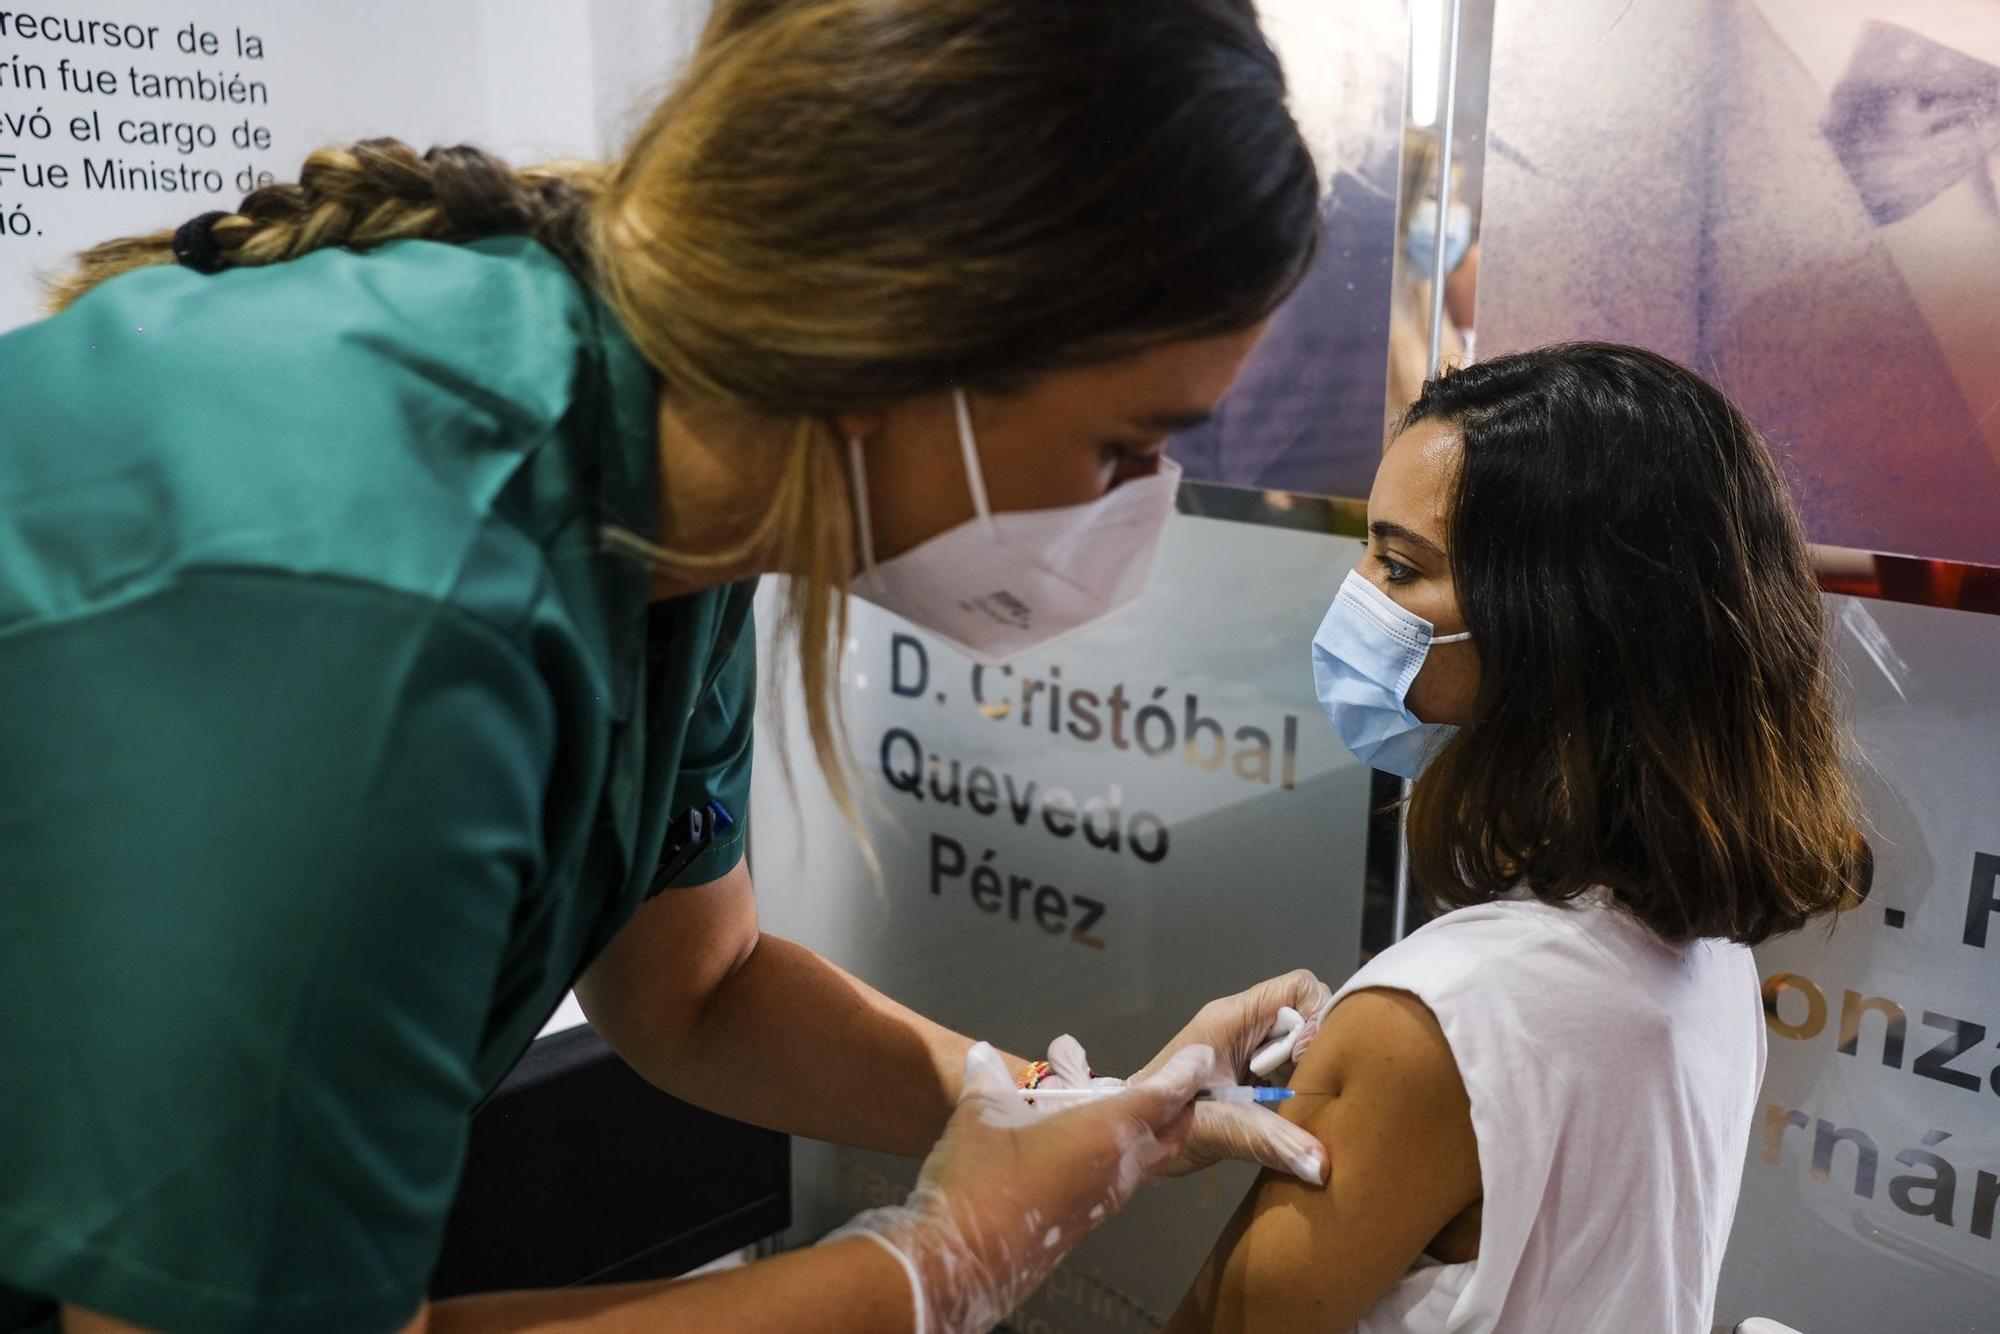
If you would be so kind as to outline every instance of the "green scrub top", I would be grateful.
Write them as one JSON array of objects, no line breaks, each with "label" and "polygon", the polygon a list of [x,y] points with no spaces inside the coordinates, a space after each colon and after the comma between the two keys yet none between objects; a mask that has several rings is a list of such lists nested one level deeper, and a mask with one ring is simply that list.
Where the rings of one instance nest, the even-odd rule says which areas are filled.
[{"label": "green scrub top", "polygon": [[572,982],[655,887],[670,822],[716,800],[737,820],[674,879],[700,885],[732,870],[744,847],[755,672],[750,583],[648,606],[649,571],[601,548],[606,523],[652,535],[658,511],[655,376],[605,307],[538,243],[503,237],[459,246],[414,240],[208,276],[170,265],[120,276],[59,315],[0,338],[0,1330],[54,1328],[56,1298],[168,1331],[366,1331],[398,1328],[421,1302],[463,1162],[470,1114],[530,1042]]}]

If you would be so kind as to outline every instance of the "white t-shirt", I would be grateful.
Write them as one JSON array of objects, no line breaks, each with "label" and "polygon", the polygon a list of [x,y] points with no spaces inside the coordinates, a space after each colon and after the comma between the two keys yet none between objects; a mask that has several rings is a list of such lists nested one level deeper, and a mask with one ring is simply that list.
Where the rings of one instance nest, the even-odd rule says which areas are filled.
[{"label": "white t-shirt", "polygon": [[1599,892],[1568,907],[1545,904],[1521,892],[1502,901],[1456,910],[1427,924],[1362,967],[1341,989],[1386,988],[1412,992],[1432,1010],[1453,1052],[1469,1097],[1484,1188],[1478,1259],[1448,1266],[1425,1257],[1355,1326],[1356,1334],[1633,1334],[1707,1334],[1765,1062],[1765,1037],[1755,966],[1749,949],[1717,939],[1671,947]]}]

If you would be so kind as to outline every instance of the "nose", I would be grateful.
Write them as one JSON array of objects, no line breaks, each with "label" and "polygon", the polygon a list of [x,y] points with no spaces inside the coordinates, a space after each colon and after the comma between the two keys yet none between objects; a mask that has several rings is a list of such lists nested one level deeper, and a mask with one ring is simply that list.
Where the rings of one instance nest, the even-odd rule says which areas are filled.
[{"label": "nose", "polygon": [[1162,456],[1158,453],[1142,456],[1128,456],[1120,458],[1115,466],[1108,490],[1126,482],[1156,475],[1161,469]]}]

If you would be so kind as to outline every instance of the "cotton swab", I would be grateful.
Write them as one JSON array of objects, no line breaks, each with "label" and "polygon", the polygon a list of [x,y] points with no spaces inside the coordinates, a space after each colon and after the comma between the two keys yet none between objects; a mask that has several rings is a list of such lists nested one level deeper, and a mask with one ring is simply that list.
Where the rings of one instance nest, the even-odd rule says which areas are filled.
[{"label": "cotton swab", "polygon": [[1260,1077],[1267,1076],[1291,1060],[1296,1042],[1304,1023],[1302,1014],[1291,1006],[1280,1007],[1277,1018],[1267,1036],[1267,1044],[1254,1054],[1249,1063],[1250,1072]]}]

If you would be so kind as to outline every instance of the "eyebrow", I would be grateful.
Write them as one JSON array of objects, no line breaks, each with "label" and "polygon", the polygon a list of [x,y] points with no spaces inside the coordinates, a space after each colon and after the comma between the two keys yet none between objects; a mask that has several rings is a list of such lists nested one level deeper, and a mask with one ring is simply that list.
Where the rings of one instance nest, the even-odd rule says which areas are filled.
[{"label": "eyebrow", "polygon": [[1369,524],[1369,530],[1375,537],[1385,540],[1400,540],[1427,551],[1442,560],[1446,558],[1446,553],[1438,544],[1399,524],[1382,521]]},{"label": "eyebrow", "polygon": [[1171,434],[1201,425],[1211,420],[1214,413],[1204,410],[1181,412],[1164,412],[1135,419],[1133,424],[1143,429],[1164,434]]}]

